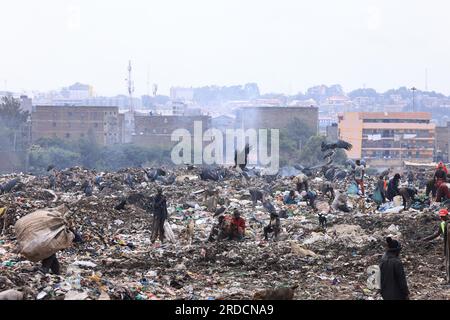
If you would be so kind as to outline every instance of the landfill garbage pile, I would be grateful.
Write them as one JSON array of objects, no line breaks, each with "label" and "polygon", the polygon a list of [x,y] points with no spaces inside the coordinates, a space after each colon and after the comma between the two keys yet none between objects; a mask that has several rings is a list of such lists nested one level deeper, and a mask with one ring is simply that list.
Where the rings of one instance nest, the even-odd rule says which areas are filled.
[{"label": "landfill garbage pile", "polygon": [[[302,201],[289,206],[283,203],[284,196],[295,188],[289,174],[300,172],[302,168],[284,169],[278,176],[266,176],[257,170],[242,171],[238,169],[212,168],[200,168],[189,166],[172,169],[127,169],[113,173],[96,172],[77,167],[59,172],[54,191],[51,176],[36,176],[24,174],[0,175],[0,185],[6,186],[0,196],[0,208],[7,208],[3,216],[0,240],[0,299],[75,300],[112,300],[119,299],[142,300],[179,299],[252,299],[258,291],[279,287],[295,288],[294,299],[381,299],[377,289],[376,268],[384,251],[383,246],[386,235],[401,240],[403,247],[402,255],[412,299],[450,299],[450,289],[439,286],[445,283],[442,241],[423,243],[418,239],[431,234],[439,221],[432,206],[395,211],[379,210],[374,202],[351,192],[351,178],[346,173],[338,177],[322,168],[310,175],[310,188],[317,193],[316,211]],[[61,275],[45,274],[39,270],[40,263],[31,262],[18,253],[14,224],[21,218],[38,210],[61,207],[67,208],[66,217],[72,227],[82,235],[83,242],[57,253],[62,269]],[[230,215],[236,207],[246,221],[246,233],[243,241],[207,241],[213,225],[217,223],[217,210]],[[158,186],[162,187],[168,203],[170,239],[163,244],[151,244],[152,217],[150,204]],[[281,218],[281,231],[277,241],[264,241],[263,228],[271,221],[267,205],[251,199],[250,189],[262,190]],[[348,194],[347,202],[351,212],[346,213],[332,209],[332,200],[322,193],[322,185],[331,179],[336,190]],[[368,194],[372,193],[377,180],[369,177],[366,182]],[[327,229],[319,226],[318,213],[326,213]],[[193,233],[193,239],[188,239],[188,227]],[[92,186],[90,192],[86,192],[86,186]]]}]

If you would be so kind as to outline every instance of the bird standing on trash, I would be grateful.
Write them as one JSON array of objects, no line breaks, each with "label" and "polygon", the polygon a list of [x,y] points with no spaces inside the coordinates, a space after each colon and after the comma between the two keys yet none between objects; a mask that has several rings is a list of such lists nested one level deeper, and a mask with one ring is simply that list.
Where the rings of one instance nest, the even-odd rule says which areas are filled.
[{"label": "bird standing on trash", "polygon": [[269,233],[273,233],[273,238],[276,242],[278,240],[278,236],[279,234],[281,229],[280,224],[281,226],[279,215],[277,212],[271,212],[270,217],[270,221],[268,226],[264,227],[264,237],[267,242]]},{"label": "bird standing on trash", "polygon": [[326,229],[327,227],[327,217],[326,219],[325,213],[319,213],[318,216],[319,224],[321,228]]},{"label": "bird standing on trash", "polygon": [[166,197],[163,195],[161,187],[158,187],[156,196],[153,199],[152,207],[153,209],[153,223],[151,241],[153,244],[159,236],[161,243],[165,242],[164,241],[164,224],[166,220],[168,215]]}]

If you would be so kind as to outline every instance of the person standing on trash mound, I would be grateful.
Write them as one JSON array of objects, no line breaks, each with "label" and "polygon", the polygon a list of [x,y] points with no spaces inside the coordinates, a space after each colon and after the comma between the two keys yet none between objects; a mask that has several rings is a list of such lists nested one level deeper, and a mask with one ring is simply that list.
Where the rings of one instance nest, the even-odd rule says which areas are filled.
[{"label": "person standing on trash mound", "polygon": [[[50,269],[54,275],[60,275],[61,270],[60,269],[60,265],[56,255],[56,253],[54,253],[54,254],[47,258],[41,261],[42,267],[41,266],[41,271],[45,274],[49,273]],[[74,234],[74,238],[73,242],[76,243],[80,243],[82,242],[82,238],[79,233],[70,228],[71,229],[68,230]]]},{"label": "person standing on trash mound", "polygon": [[362,166],[360,160],[356,160],[356,165],[354,171],[354,179],[356,183],[359,187],[361,191],[362,196],[365,196],[364,177],[365,172],[363,164]]},{"label": "person standing on trash mound", "polygon": [[380,287],[380,292],[384,300],[409,300],[409,291],[403,264],[400,259],[399,256],[401,250],[401,246],[399,242],[387,236],[386,241],[386,251],[382,258],[380,265],[380,278],[381,282]]},{"label": "person standing on trash mound", "polygon": [[159,236],[159,238],[162,244],[164,241],[164,225],[168,215],[166,197],[162,193],[162,188],[158,186],[156,195],[153,199],[153,205],[152,203],[153,212],[153,221],[151,241],[153,244]]},{"label": "person standing on trash mound", "polygon": [[442,235],[444,240],[445,267],[447,280],[447,283],[450,283],[450,246],[448,242],[450,241],[450,237],[448,235],[449,230],[448,225],[449,218],[447,209],[440,209],[439,214],[441,221],[434,234],[424,238],[422,241],[430,241]]}]

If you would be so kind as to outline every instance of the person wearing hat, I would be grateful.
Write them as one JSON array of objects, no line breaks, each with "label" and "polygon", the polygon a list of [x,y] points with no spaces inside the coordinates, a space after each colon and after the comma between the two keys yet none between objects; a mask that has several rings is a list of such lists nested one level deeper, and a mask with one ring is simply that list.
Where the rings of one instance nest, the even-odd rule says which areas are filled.
[{"label": "person wearing hat", "polygon": [[401,245],[398,241],[391,238],[392,237],[386,237],[386,251],[382,258],[380,265],[380,278],[381,282],[380,287],[380,292],[384,300],[409,300],[409,291],[403,264],[400,259],[399,256],[401,249]]},{"label": "person wearing hat", "polygon": [[274,233],[273,238],[276,242],[278,240],[278,236],[280,231],[280,224],[281,226],[279,215],[277,212],[271,212],[270,217],[270,221],[268,226],[264,227],[264,236],[266,241],[268,241],[268,237],[269,233]]},{"label": "person wearing hat", "polygon": [[168,215],[166,197],[163,195],[161,187],[158,187],[156,196],[153,199],[152,207],[153,209],[153,220],[152,231],[151,242],[154,243],[159,236],[159,238],[162,244],[164,241],[164,225]]},{"label": "person wearing hat", "polygon": [[448,229],[448,223],[449,219],[448,214],[448,210],[444,208],[445,209],[440,209],[439,214],[441,221],[439,225],[434,234],[422,239],[422,241],[430,241],[442,235],[444,240],[444,245],[445,265],[447,281],[449,284],[450,282],[450,263],[449,259],[450,255],[449,253],[450,247],[448,242],[450,238],[448,235],[449,230]]}]

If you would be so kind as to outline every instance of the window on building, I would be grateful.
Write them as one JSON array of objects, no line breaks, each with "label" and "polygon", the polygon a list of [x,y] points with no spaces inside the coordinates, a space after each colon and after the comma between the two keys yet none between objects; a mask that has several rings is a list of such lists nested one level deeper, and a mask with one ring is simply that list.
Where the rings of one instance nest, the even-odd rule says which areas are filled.
[{"label": "window on building", "polygon": [[98,128],[98,123],[95,123],[94,126],[96,128]]},{"label": "window on building", "polygon": [[53,127],[56,127],[57,126],[56,122],[53,122]]},{"label": "window on building", "polygon": [[72,112],[68,112],[68,116],[71,117],[73,115]]},{"label": "window on building", "polygon": [[66,138],[70,138],[70,133],[66,133],[65,136]]},{"label": "window on building", "polygon": [[85,134],[83,133],[80,134],[81,138],[84,138]]},{"label": "window on building", "polygon": [[168,122],[167,118],[165,118],[164,121],[165,124],[169,123]]}]

